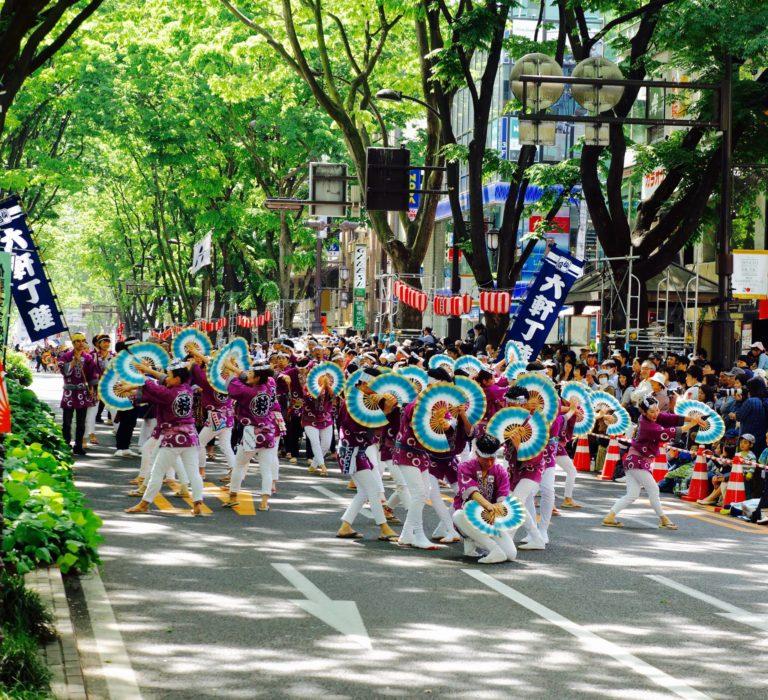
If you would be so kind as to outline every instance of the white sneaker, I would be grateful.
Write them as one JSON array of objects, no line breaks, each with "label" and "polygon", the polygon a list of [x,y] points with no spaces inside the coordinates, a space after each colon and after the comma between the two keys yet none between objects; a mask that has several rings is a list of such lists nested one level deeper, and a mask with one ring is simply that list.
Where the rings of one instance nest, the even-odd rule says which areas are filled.
[{"label": "white sneaker", "polygon": [[543,532],[542,535],[542,539],[545,545],[549,544],[549,539],[548,534],[547,532]]},{"label": "white sneaker", "polygon": [[114,453],[114,456],[121,457],[128,456],[128,450],[117,449]]},{"label": "white sneaker", "polygon": [[433,532],[432,536],[432,540],[444,538],[447,534],[442,522],[438,524],[438,525]]},{"label": "white sneaker", "polygon": [[414,537],[410,543],[411,547],[428,550],[432,550],[439,549],[438,545],[430,541],[422,534]]},{"label": "white sneaker", "polygon": [[494,564],[503,562],[507,561],[507,557],[500,547],[496,546],[489,554],[479,559],[477,563],[484,564]]},{"label": "white sneaker", "polygon": [[518,550],[545,550],[546,545],[542,537],[538,537],[540,538],[530,540],[529,542],[523,543],[518,546]]},{"label": "white sneaker", "polygon": [[613,480],[616,482],[614,483],[619,483],[624,484],[626,481],[626,477],[624,476]]}]

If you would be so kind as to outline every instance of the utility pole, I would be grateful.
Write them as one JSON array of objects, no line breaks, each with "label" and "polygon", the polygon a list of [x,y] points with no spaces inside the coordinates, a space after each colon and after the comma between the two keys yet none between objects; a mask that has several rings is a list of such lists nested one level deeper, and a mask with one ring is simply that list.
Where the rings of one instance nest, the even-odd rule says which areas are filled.
[{"label": "utility pole", "polygon": [[717,240],[718,308],[715,326],[715,339],[716,357],[725,369],[733,365],[734,341],[734,327],[730,314],[729,305],[731,298],[731,278],[733,271],[733,257],[731,251],[732,203],[732,97],[733,59],[729,53],[725,58],[724,74],[720,94],[720,115],[722,139],[721,149],[721,192],[720,217]]}]

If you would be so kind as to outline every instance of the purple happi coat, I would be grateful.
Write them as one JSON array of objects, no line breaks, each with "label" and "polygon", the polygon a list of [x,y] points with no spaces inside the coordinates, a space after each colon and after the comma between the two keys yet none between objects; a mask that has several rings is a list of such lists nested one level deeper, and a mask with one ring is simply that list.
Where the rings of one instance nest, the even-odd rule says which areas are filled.
[{"label": "purple happi coat", "polygon": [[154,407],[157,425],[153,434],[160,438],[160,448],[186,448],[199,446],[198,434],[196,430],[193,406],[193,390],[190,384],[183,383],[173,387],[168,387],[148,378],[136,395],[134,403],[147,402]]},{"label": "purple happi coat", "polygon": [[240,377],[231,379],[228,385],[229,396],[234,400],[235,414],[240,424],[253,427],[255,442],[255,449],[273,448],[279,438],[280,428],[275,414],[280,415],[280,407],[276,398],[276,387],[274,379],[270,377],[266,382],[255,385],[246,384],[244,373]]},{"label": "purple happi coat", "polygon": [[[393,462],[400,466],[412,466],[417,468],[422,472],[429,470],[435,460],[444,459],[446,455],[442,453],[436,453],[426,450],[417,439],[413,431],[411,423],[416,400],[406,405],[402,410],[400,423],[393,452]],[[456,432],[450,428],[445,434],[451,446]]]},{"label": "purple happi coat", "polygon": [[660,412],[655,422],[641,415],[639,419],[637,432],[623,461],[625,470],[637,469],[652,472],[652,462],[659,449],[660,445],[675,439],[677,428],[685,422],[684,417],[670,413]]},{"label": "purple happi coat", "polygon": [[340,468],[344,474],[353,474],[358,471],[371,470],[375,467],[366,454],[366,449],[378,441],[375,429],[366,428],[355,421],[349,413],[345,402],[341,402],[339,408],[338,422],[339,432],[339,444],[338,455]]},{"label": "purple happi coat", "polygon": [[399,406],[393,409],[387,416],[387,425],[380,431],[379,439],[380,459],[383,461],[388,461],[393,459],[393,453],[396,440],[400,425],[402,411]]},{"label": "purple happi coat", "polygon": [[509,475],[503,465],[496,461],[489,469],[484,478],[482,469],[476,457],[459,464],[457,473],[458,481],[458,491],[453,504],[455,510],[460,510],[475,492],[480,492],[489,502],[494,503],[501,501],[511,493]]},{"label": "purple happi coat", "polygon": [[450,451],[446,453],[432,453],[431,463],[429,469],[430,473],[438,479],[453,484],[457,482],[458,455],[463,452],[472,436],[474,431],[467,433],[461,420],[459,420],[455,430],[451,429],[445,433],[451,445]]},{"label": "purple happi coat", "polygon": [[78,361],[74,360],[74,350],[70,350],[59,356],[58,361],[59,368],[64,378],[64,387],[60,407],[66,409],[82,409],[93,405],[91,383],[96,375],[96,363],[92,355],[87,353],[82,353]]},{"label": "purple happi coat", "polygon": [[537,456],[532,459],[523,461],[517,459],[517,451],[510,441],[506,441],[503,448],[504,456],[509,466],[510,486],[513,490],[521,480],[527,479],[540,484],[545,467],[545,462],[544,462],[546,450],[543,451]]},{"label": "purple happi coat", "polygon": [[232,428],[234,424],[234,402],[228,394],[222,394],[218,392],[211,386],[203,367],[194,362],[191,367],[191,374],[193,383],[200,388],[200,401],[206,417],[206,425],[211,426],[213,421],[220,427]]},{"label": "purple happi coat", "polygon": [[573,438],[574,427],[578,420],[578,415],[574,412],[571,416],[566,419],[566,414],[564,415],[557,441],[557,447],[555,455],[556,456],[568,455],[566,448],[566,446]]},{"label": "purple happi coat", "polygon": [[311,426],[320,429],[327,428],[333,424],[333,416],[334,404],[333,397],[322,392],[318,398],[313,398],[304,387],[303,390],[303,401],[301,423],[303,427]]}]

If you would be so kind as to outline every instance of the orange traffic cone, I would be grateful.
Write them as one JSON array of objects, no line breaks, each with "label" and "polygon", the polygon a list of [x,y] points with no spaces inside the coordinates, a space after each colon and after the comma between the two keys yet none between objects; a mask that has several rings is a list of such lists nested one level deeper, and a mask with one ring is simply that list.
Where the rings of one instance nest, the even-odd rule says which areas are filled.
[{"label": "orange traffic cone", "polygon": [[682,500],[693,502],[704,499],[710,494],[710,490],[708,482],[708,473],[703,446],[699,446],[696,457],[694,468],[689,486],[688,493],[682,496]]},{"label": "orange traffic cone", "polygon": [[723,506],[720,512],[725,514],[730,513],[730,504],[737,503],[744,501],[746,497],[745,490],[743,469],[741,456],[736,455],[733,459],[732,466],[723,502]]},{"label": "orange traffic cone", "polygon": [[578,472],[591,472],[591,459],[589,447],[589,442],[588,437],[584,436],[578,438],[576,450],[574,454],[573,462],[575,467]]},{"label": "orange traffic cone", "polygon": [[615,437],[612,437],[609,443],[606,456],[604,461],[603,468],[600,478],[602,480],[612,480],[614,476],[616,466],[619,460],[619,447],[618,442]]},{"label": "orange traffic cone", "polygon": [[655,482],[658,483],[666,477],[668,470],[668,466],[666,450],[666,446],[662,444],[652,464],[652,475]]}]

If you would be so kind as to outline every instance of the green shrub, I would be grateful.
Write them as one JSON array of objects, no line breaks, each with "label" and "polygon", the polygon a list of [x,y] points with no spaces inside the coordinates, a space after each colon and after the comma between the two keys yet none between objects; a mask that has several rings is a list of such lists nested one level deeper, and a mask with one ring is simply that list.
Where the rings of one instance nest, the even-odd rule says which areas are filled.
[{"label": "green shrub", "polygon": [[39,400],[33,391],[22,386],[17,382],[6,377],[6,382],[9,399],[11,406],[12,432],[22,444],[39,443],[59,461],[68,465],[74,463],[71,449],[63,439],[60,426],[55,422],[53,411],[44,403]]},{"label": "green shrub", "polygon": [[19,631],[25,631],[39,643],[44,643],[54,640],[56,636],[53,626],[53,616],[36,592],[26,587],[21,576],[2,573],[0,579],[0,625],[4,630]]},{"label": "green shrub", "polygon": [[64,573],[71,571],[85,572],[98,561],[97,546],[101,540],[98,531],[102,523],[99,517],[86,507],[84,497],[75,487],[71,471],[72,452],[62,439],[60,427],[54,422],[52,412],[30,391],[11,379],[7,383],[12,415],[12,433],[5,438],[6,455],[3,474],[5,529],[1,546],[8,559],[22,575],[38,566],[57,565]]},{"label": "green shrub", "polygon": [[40,657],[36,640],[30,635],[22,631],[14,630],[6,630],[0,643],[0,685],[10,689],[9,697],[31,697],[23,694],[32,691],[43,691],[48,689],[51,675]]},{"label": "green shrub", "polygon": [[33,376],[29,366],[29,362],[27,358],[24,354],[8,349],[6,354],[5,369],[7,377],[13,379],[23,386],[30,386],[33,380]]}]

